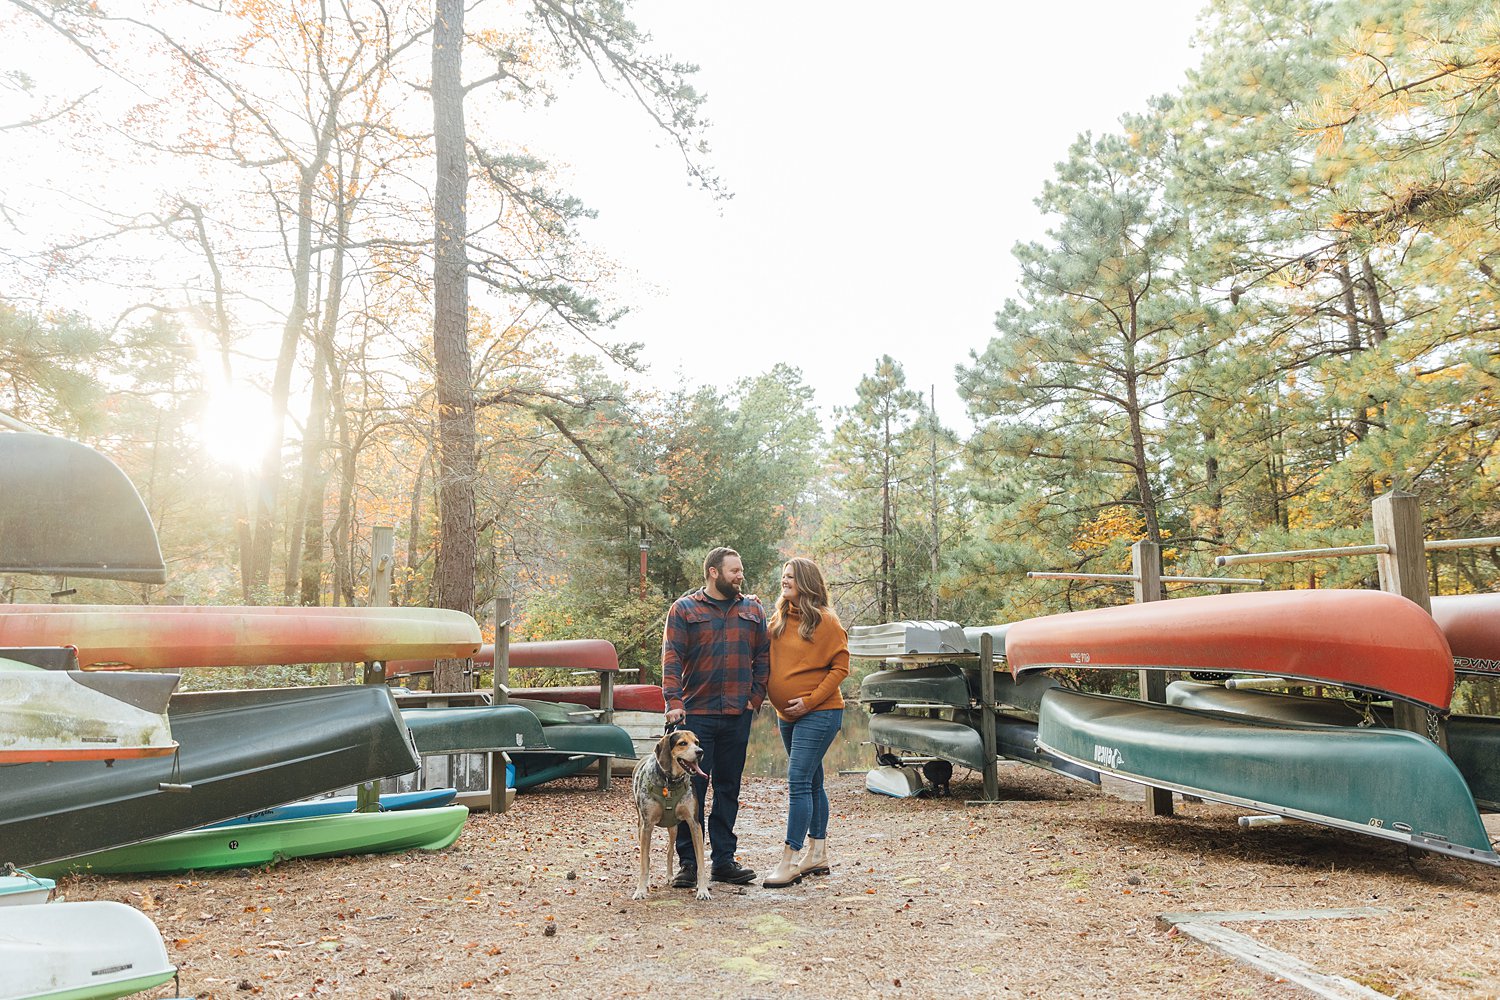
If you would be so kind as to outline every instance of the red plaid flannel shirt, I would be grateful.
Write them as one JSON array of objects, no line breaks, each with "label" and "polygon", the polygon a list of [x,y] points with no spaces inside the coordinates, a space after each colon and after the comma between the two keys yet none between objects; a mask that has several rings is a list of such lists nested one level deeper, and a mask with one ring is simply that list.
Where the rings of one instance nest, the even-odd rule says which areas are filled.
[{"label": "red plaid flannel shirt", "polygon": [[662,686],[667,709],[683,709],[692,715],[708,714],[736,715],[757,709],[765,698],[769,673],[769,638],[764,610],[756,598],[742,595],[726,610],[719,609],[701,588],[675,601],[666,619],[662,656]]}]

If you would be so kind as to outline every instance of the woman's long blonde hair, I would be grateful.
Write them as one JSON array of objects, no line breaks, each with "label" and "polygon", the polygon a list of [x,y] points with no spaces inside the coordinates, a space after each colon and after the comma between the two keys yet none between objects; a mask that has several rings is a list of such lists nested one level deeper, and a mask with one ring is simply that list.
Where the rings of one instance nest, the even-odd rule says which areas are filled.
[{"label": "woman's long blonde hair", "polygon": [[[805,641],[811,641],[814,633],[826,614],[832,614],[828,598],[826,584],[820,569],[812,560],[802,557],[793,557],[784,565],[792,571],[793,581],[797,591],[796,608],[801,620],[797,632]],[[778,639],[785,631],[787,614],[792,603],[784,596],[780,596],[768,625],[769,634]]]}]

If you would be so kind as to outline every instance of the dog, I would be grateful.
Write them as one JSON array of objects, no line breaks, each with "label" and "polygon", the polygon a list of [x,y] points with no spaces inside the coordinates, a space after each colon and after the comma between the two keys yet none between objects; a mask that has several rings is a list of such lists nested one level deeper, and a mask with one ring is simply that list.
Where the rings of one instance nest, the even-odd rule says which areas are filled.
[{"label": "dog", "polygon": [[673,833],[678,822],[688,822],[697,864],[696,899],[709,900],[709,870],[705,863],[703,831],[696,820],[696,797],[690,780],[692,776],[707,777],[698,762],[702,752],[696,734],[681,730],[667,733],[658,741],[655,752],[638,763],[633,773],[633,790],[639,825],[639,877],[633,899],[639,900],[647,898],[649,881],[649,850],[652,831],[657,827],[668,829],[667,882],[671,883],[675,853]]}]

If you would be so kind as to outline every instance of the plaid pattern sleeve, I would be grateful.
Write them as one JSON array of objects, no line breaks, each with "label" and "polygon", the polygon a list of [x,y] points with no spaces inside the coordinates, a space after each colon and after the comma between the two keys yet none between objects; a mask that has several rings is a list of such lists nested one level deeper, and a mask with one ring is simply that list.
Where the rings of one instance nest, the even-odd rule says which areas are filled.
[{"label": "plaid pattern sleeve", "polygon": [[668,709],[682,708],[690,714],[714,714],[737,715],[757,707],[764,698],[769,670],[769,643],[764,612],[757,600],[742,597],[725,610],[713,603],[701,589],[676,601],[668,614],[664,632],[662,659],[662,688]]}]

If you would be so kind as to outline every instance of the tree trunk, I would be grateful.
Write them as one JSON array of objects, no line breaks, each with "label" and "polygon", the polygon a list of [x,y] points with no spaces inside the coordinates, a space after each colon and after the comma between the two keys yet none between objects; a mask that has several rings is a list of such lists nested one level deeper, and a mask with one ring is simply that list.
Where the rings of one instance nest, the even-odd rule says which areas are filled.
[{"label": "tree trunk", "polygon": [[[437,168],[434,204],[434,351],[438,414],[438,454],[439,534],[435,586],[438,606],[473,614],[474,608],[476,537],[475,477],[476,473],[476,439],[472,389],[472,364],[467,333],[466,187],[467,169],[461,73],[464,7],[461,0],[437,0],[433,47],[434,144]],[[459,661],[439,661],[434,678],[435,690],[461,690],[465,684]]]}]

